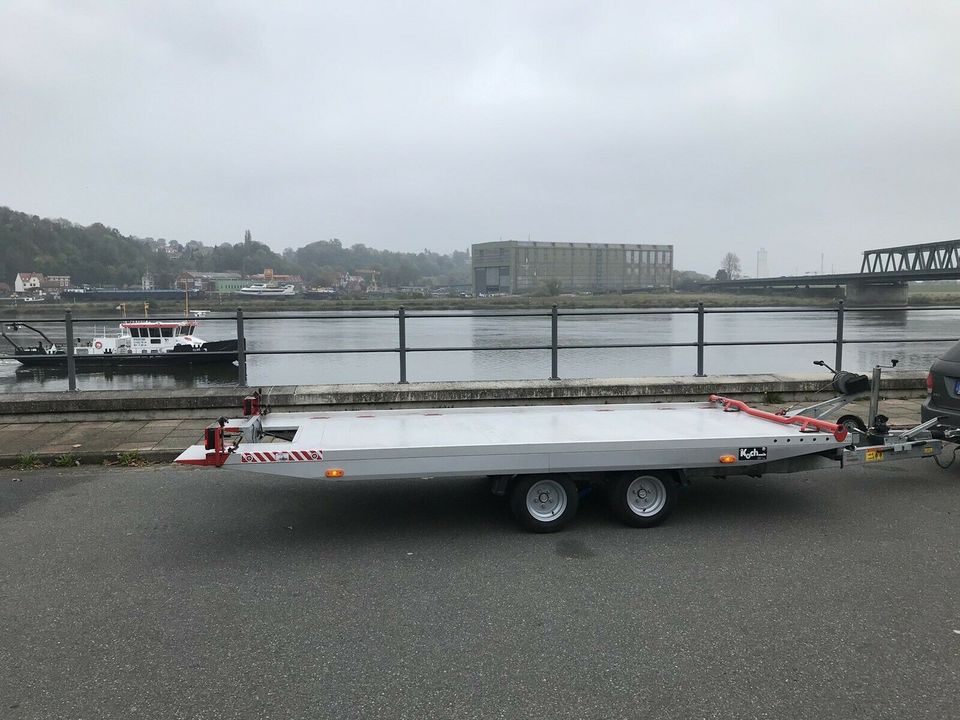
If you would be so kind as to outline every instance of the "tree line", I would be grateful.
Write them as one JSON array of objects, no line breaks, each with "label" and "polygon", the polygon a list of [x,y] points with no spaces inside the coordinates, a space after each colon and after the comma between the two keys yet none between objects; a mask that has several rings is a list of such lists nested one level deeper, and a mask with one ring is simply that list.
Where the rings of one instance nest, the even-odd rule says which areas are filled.
[{"label": "tree line", "polygon": [[183,243],[173,240],[128,236],[100,223],[84,226],[62,219],[48,219],[0,207],[0,281],[12,285],[17,272],[38,272],[48,275],[70,275],[73,284],[112,287],[137,286],[145,272],[152,274],[158,287],[172,287],[178,275],[185,270],[213,272],[238,272],[247,277],[271,267],[276,273],[300,275],[308,285],[336,285],[341,272],[376,271],[381,286],[425,285],[446,286],[470,283],[470,258],[467,252],[458,250],[447,256],[427,250],[417,253],[377,250],[358,243],[346,248],[339,239],[317,241],[297,249],[288,248],[281,254],[254,240],[248,230],[242,242],[210,246],[194,241]]}]

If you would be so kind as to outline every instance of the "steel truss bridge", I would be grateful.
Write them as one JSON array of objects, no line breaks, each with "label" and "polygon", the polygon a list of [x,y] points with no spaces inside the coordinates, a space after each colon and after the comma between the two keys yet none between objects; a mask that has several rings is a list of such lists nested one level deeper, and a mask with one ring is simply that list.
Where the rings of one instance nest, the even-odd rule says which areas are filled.
[{"label": "steel truss bridge", "polygon": [[[865,251],[859,274],[894,273],[904,273],[911,276],[916,273],[924,275],[934,272],[937,278],[950,277],[960,278],[960,240],[885,248]],[[928,279],[907,277],[904,279]]]},{"label": "steel truss bridge", "polygon": [[860,273],[848,273],[775,277],[709,281],[699,284],[705,289],[728,290],[756,289],[845,287],[848,296],[853,300],[876,301],[899,301],[901,294],[906,300],[906,283],[912,281],[949,280],[960,279],[960,239],[950,241],[889,247],[864,251]]}]

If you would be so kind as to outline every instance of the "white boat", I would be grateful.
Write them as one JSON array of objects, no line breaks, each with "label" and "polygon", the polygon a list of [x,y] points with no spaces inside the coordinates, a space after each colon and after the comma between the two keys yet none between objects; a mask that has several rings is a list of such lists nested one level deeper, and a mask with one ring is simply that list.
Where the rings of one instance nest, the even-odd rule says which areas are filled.
[{"label": "white boat", "polygon": [[251,285],[240,289],[239,293],[246,296],[267,297],[290,297],[296,295],[296,289],[291,285],[281,285],[261,283],[255,283]]}]

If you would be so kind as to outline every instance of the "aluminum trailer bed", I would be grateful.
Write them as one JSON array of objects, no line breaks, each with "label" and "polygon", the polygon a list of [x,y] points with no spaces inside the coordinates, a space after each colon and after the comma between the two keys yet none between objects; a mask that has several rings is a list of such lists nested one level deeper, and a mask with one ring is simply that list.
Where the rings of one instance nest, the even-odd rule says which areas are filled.
[{"label": "aluminum trailer bed", "polygon": [[927,436],[867,447],[854,445],[861,435],[815,417],[776,415],[756,410],[739,401],[712,396],[707,403],[684,403],[457,408],[260,414],[258,398],[247,398],[243,419],[222,420],[207,430],[204,444],[189,447],[177,459],[177,463],[221,466],[274,475],[342,481],[421,477],[492,476],[496,493],[510,493],[513,512],[527,528],[544,532],[561,528],[575,514],[579,487],[600,480],[607,485],[613,511],[630,525],[649,526],[661,522],[674,506],[677,483],[697,475],[761,475],[768,472],[791,472],[843,463],[878,462],[886,459],[931,456],[940,452],[940,442]]}]

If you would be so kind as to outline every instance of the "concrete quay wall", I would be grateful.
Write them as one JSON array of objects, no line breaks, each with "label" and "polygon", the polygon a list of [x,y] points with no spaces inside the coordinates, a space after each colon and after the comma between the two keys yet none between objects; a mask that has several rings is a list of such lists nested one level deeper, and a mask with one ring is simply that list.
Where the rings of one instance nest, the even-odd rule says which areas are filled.
[{"label": "concrete quay wall", "polygon": [[[396,408],[555,404],[593,404],[637,402],[701,401],[713,393],[757,403],[785,403],[823,399],[833,396],[828,373],[713,376],[700,378],[687,376],[642,378],[451,382],[396,384],[291,385],[262,387],[264,404],[273,411],[288,412]],[[0,396],[0,422],[33,423],[104,420],[148,420],[152,419],[238,417],[242,399],[256,388],[218,387],[188,390],[102,391],[15,393]],[[889,371],[882,376],[881,393],[884,398],[916,398],[925,396],[925,372]]]}]

